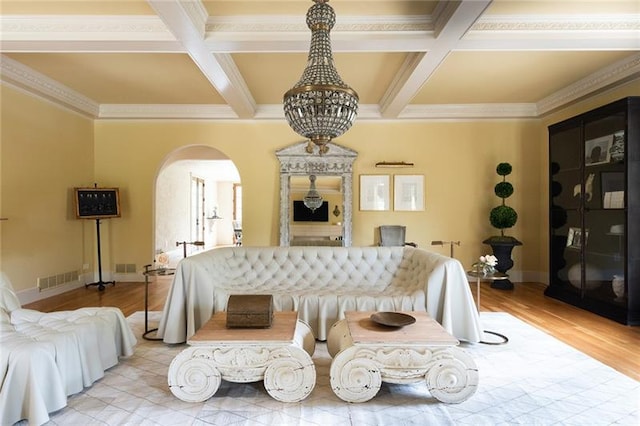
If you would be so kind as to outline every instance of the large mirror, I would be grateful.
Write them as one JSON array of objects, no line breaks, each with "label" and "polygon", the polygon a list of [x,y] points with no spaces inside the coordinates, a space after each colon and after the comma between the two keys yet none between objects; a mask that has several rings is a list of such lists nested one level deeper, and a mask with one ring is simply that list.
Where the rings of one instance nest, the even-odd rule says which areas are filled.
[{"label": "large mirror", "polygon": [[[302,142],[276,151],[276,155],[280,162],[280,246],[301,245],[339,245],[347,247],[351,245],[352,237],[352,186],[353,182],[352,165],[358,154],[354,151],[332,143],[328,152],[321,155],[317,152],[310,154],[306,151],[307,142]],[[301,203],[295,203],[302,200],[310,185],[309,175],[316,175],[316,186],[326,203],[318,214],[316,220],[309,220]]]}]

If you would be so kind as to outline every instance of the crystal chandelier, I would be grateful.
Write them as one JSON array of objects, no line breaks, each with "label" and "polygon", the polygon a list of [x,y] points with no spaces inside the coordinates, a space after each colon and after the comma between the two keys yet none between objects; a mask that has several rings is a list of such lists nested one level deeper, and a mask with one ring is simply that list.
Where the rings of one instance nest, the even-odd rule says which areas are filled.
[{"label": "crystal chandelier", "polygon": [[304,195],[303,201],[304,205],[308,208],[313,212],[322,205],[323,199],[319,193],[316,189],[315,185],[316,175],[310,175],[309,178],[310,182],[310,186],[309,190],[305,196]]},{"label": "crystal chandelier", "polygon": [[312,31],[312,35],[307,64],[300,80],[283,97],[285,118],[294,131],[310,140],[305,150],[311,154],[316,144],[319,148],[321,154],[328,151],[327,143],[347,131],[353,123],[357,115],[359,97],[356,92],[342,81],[334,65],[331,48],[330,31],[335,23],[335,13],[332,7],[327,4],[327,0],[312,0],[316,3],[308,11],[306,17],[307,26]]}]

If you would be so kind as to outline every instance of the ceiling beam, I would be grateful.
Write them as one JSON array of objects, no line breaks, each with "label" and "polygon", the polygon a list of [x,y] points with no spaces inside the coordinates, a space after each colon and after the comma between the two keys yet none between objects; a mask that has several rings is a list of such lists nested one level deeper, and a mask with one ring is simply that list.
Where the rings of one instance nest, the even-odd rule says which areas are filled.
[{"label": "ceiling beam", "polygon": [[[206,17],[198,22],[198,17],[206,14],[204,7],[200,2],[177,0],[149,0],[150,5],[173,34],[182,44],[188,54],[204,75],[236,114],[240,118],[250,118],[254,116],[256,109],[256,104],[248,89],[244,80],[234,63],[228,54],[212,54],[204,42],[204,28]],[[203,13],[198,13],[198,5]]]},{"label": "ceiling beam", "polygon": [[[0,37],[2,52],[74,53],[107,52],[134,53],[185,53],[185,48],[158,16],[85,16],[81,15],[45,16],[8,15],[0,17]],[[517,15],[507,16],[481,17],[456,46],[456,50],[640,50],[640,15],[623,16],[613,15],[603,17],[588,15],[567,17],[554,15],[534,17]],[[228,17],[224,19],[209,17],[204,25],[197,23],[196,32],[210,51],[215,53],[290,52],[307,53],[309,43],[309,32],[305,25],[286,24],[291,18],[287,16],[249,16]],[[437,42],[433,17],[426,15],[415,17],[386,16],[373,19],[365,16],[343,16],[331,32],[332,50],[336,52],[426,52],[432,50]]]},{"label": "ceiling beam", "polygon": [[408,58],[399,76],[390,86],[381,101],[380,108],[383,118],[397,118],[422,86],[431,76],[451,51],[455,49],[460,41],[489,5],[492,0],[464,0],[459,2],[447,1],[441,1],[436,8],[435,31],[437,37],[433,47],[427,54],[422,53]]},{"label": "ceiling beam", "polygon": [[[307,27],[299,16],[248,15],[224,17],[208,16],[201,2],[174,0],[148,0],[159,16],[12,15],[0,16],[0,51],[5,52],[45,53],[50,52],[90,53],[95,52],[147,53],[155,52],[188,54],[213,86],[227,101],[229,105],[99,105],[68,88],[4,57],[0,64],[0,80],[63,105],[85,115],[102,118],[135,117],[160,118],[169,117],[194,117],[228,119],[283,119],[281,105],[256,105],[231,57],[233,53],[308,52],[309,35]],[[414,119],[438,117],[486,117],[499,116],[532,117],[552,111],[597,89],[604,90],[622,82],[640,78],[638,56],[618,63],[534,104],[513,105],[509,112],[501,105],[462,105],[442,106],[409,104],[414,95],[451,51],[536,51],[623,50],[640,51],[640,14],[610,15],[488,15],[474,20],[491,1],[441,1],[432,16],[341,16],[332,32],[332,51],[337,52],[408,52],[405,64],[379,105],[361,105],[358,119]],[[434,110],[444,108],[445,114]]]}]

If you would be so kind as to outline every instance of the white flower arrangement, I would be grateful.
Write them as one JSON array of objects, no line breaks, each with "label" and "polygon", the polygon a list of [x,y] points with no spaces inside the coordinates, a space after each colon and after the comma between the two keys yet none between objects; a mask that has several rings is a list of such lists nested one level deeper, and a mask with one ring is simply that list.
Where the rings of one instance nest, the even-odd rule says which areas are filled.
[{"label": "white flower arrangement", "polygon": [[491,275],[496,272],[496,268],[498,261],[496,257],[492,255],[487,254],[479,257],[479,261],[472,265],[474,269],[481,273],[485,276]]},{"label": "white flower arrangement", "polygon": [[164,269],[168,268],[169,262],[169,257],[166,253],[162,252],[156,255],[156,267],[160,269]]}]

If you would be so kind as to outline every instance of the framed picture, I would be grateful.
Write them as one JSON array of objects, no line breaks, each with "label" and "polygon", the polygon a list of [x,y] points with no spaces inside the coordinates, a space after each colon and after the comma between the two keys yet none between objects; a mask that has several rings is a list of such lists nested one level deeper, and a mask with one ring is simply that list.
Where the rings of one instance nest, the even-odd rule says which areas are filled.
[{"label": "framed picture", "polygon": [[608,163],[610,162],[610,151],[613,141],[613,134],[585,141],[585,165],[588,166],[599,164]]},{"label": "framed picture", "polygon": [[394,210],[399,211],[420,211],[424,210],[424,175],[394,175]]},{"label": "framed picture", "polygon": [[589,231],[585,228],[585,234],[583,237],[581,228],[575,227],[570,227],[568,233],[566,246],[571,248],[580,249],[584,245],[586,245]]},{"label": "framed picture", "polygon": [[390,209],[390,175],[360,175],[360,210],[379,211],[386,211]]},{"label": "framed picture", "polygon": [[120,217],[120,207],[119,192],[118,188],[75,188],[75,196],[76,218],[81,219],[94,219]]}]

